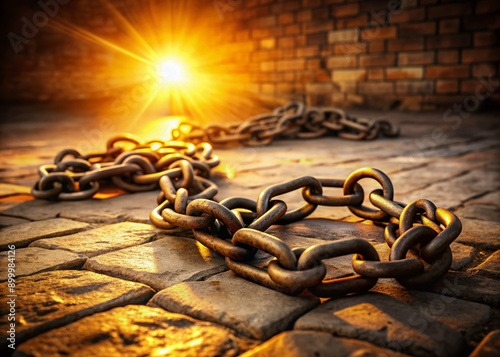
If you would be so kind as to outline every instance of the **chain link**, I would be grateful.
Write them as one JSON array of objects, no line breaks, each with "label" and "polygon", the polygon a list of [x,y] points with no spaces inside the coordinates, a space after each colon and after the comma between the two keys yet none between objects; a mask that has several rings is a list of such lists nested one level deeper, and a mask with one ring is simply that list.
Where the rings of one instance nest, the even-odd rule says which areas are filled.
[{"label": "chain link", "polygon": [[[393,200],[394,190],[390,178],[378,169],[364,168],[354,171],[346,179],[318,178],[303,176],[265,189],[256,200],[233,196],[220,202],[214,200],[219,188],[209,179],[211,170],[219,164],[219,158],[213,154],[212,144],[200,141],[207,138],[213,143],[227,143],[235,140],[250,144],[261,144],[277,137],[311,137],[324,135],[326,131],[335,131],[341,137],[370,139],[381,133],[390,136],[396,133],[394,127],[384,121],[372,122],[348,117],[339,109],[307,108],[301,103],[292,103],[275,110],[272,114],[257,116],[237,126],[202,128],[183,123],[173,131],[175,138],[192,141],[145,140],[129,134],[119,135],[109,139],[104,152],[82,155],[74,149],[63,150],[56,155],[53,165],[42,165],[39,170],[40,177],[32,189],[32,195],[39,199],[73,200],[90,198],[104,186],[110,184],[129,192],[152,190],[159,186],[158,205],[151,213],[150,220],[156,226],[163,229],[182,227],[193,230],[194,237],[200,243],[224,256],[227,266],[238,275],[262,285],[290,294],[298,294],[306,289],[318,297],[331,297],[369,290],[374,286],[379,278],[394,278],[405,287],[417,287],[435,282],[447,272],[452,262],[450,245],[461,232],[461,221],[450,211],[437,207],[428,200],[417,200],[407,205]],[[264,232],[273,224],[288,224],[309,216],[319,206],[345,206],[357,216],[385,226],[384,237],[390,249],[389,261],[381,262],[378,253],[368,241],[360,238],[345,239],[316,245],[305,249],[291,249],[285,242]],[[353,276],[326,280],[327,269],[324,260],[352,254]],[[300,189],[305,203],[297,209],[289,210],[287,204],[275,197]],[[365,178],[372,178],[379,182],[382,188],[373,191],[367,196],[377,210],[363,206],[365,193],[359,181]],[[264,269],[250,264],[259,249],[275,257]],[[337,196],[323,196],[323,187],[342,187],[343,193]],[[185,134],[184,126],[189,126],[189,133]]]},{"label": "chain link", "polygon": [[330,135],[352,140],[374,140],[380,135],[388,137],[399,137],[399,128],[386,120],[371,120],[363,118],[357,118],[347,115],[343,110],[333,107],[329,108],[309,107],[300,102],[292,102],[277,108],[271,113],[254,116],[237,125],[210,125],[203,127],[188,121],[181,121],[178,126],[171,131],[171,137],[175,140],[198,143],[203,142],[208,142],[215,146],[234,145],[257,146],[270,144],[273,140],[281,138],[296,139],[310,139]]}]

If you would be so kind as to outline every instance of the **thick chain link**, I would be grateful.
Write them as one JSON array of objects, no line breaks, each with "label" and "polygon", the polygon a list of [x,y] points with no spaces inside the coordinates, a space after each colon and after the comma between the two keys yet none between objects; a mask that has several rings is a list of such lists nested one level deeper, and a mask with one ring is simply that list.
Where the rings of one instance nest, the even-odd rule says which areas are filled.
[{"label": "thick chain link", "polygon": [[357,118],[347,115],[342,109],[331,107],[308,107],[300,102],[293,102],[275,109],[272,113],[258,115],[236,125],[209,125],[203,128],[197,124],[186,121],[180,122],[177,128],[172,130],[171,137],[175,140],[197,143],[202,142],[208,142],[215,146],[234,145],[256,146],[269,144],[275,139],[281,138],[296,139],[316,138],[328,135],[336,135],[341,138],[355,140],[372,140],[381,135],[389,137],[395,137],[399,135],[399,128],[386,120],[371,120],[363,118]]},{"label": "thick chain link", "polygon": [[[209,178],[211,169],[219,164],[219,159],[213,154],[211,144],[154,140],[146,141],[127,134],[114,137],[108,141],[106,152],[83,155],[72,149],[64,150],[57,154],[53,165],[44,165],[39,169],[40,177],[31,191],[36,198],[70,200],[91,198],[106,181],[126,191],[135,192],[162,188],[157,200],[159,206],[150,213],[150,222],[163,229],[181,227],[192,229],[196,240],[207,247],[223,255],[227,265],[237,275],[288,294],[297,294],[306,289],[318,297],[330,297],[369,290],[381,278],[394,278],[405,287],[417,287],[435,282],[447,272],[452,262],[450,245],[461,232],[461,221],[450,211],[437,207],[429,200],[417,200],[407,205],[393,200],[394,192],[392,182],[383,172],[372,168],[362,168],[351,173],[345,180],[305,176],[269,187],[260,194],[256,201],[236,196],[217,203],[214,198],[219,189]],[[390,249],[389,261],[381,262],[378,253],[369,242],[360,238],[347,239],[320,244],[304,249],[291,249],[285,242],[264,232],[272,225],[293,223],[310,215],[319,206],[347,206],[356,216],[385,225],[385,239]],[[352,269],[358,275],[326,280],[326,266],[323,260],[353,254]],[[285,202],[276,197],[300,189],[305,202],[301,207],[290,211]],[[358,181],[365,178],[375,179],[382,186],[367,196],[377,210],[364,206],[365,193]],[[249,263],[259,249],[275,257],[264,270]],[[326,187],[342,188],[342,195],[328,196],[322,191]],[[118,145],[120,142],[130,146],[128,150]]]}]

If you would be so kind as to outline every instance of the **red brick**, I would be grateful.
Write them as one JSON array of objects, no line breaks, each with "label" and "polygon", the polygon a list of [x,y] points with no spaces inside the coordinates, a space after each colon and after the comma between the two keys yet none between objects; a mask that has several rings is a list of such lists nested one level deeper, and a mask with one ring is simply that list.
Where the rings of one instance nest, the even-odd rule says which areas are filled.
[{"label": "red brick", "polygon": [[497,40],[495,33],[491,31],[482,31],[480,32],[475,32],[474,35],[474,46],[476,47],[480,47],[491,46],[496,44]]},{"label": "red brick", "polygon": [[452,48],[466,47],[470,46],[472,42],[472,38],[470,34],[466,33],[467,34],[449,35],[444,35],[433,37],[427,38],[427,49]]},{"label": "red brick", "polygon": [[441,18],[450,17],[460,17],[470,15],[472,12],[472,8],[471,3],[465,3],[455,2],[452,4],[441,5],[433,6],[429,7],[428,11],[428,15],[429,19]]},{"label": "red brick", "polygon": [[321,5],[322,4],[322,0],[302,0],[302,6],[305,7],[316,7]]},{"label": "red brick", "polygon": [[354,69],[350,70],[345,69],[341,70],[333,70],[332,73],[332,81],[336,82],[339,81],[362,81],[366,80],[367,70],[365,69]]},{"label": "red brick", "polygon": [[368,16],[364,14],[359,16],[355,17],[336,19],[337,27],[337,29],[349,28],[360,27],[366,27],[366,26],[368,22]]},{"label": "red brick", "polygon": [[398,65],[413,65],[426,64],[430,64],[434,63],[435,56],[433,51],[426,52],[403,52],[398,54]]},{"label": "red brick", "polygon": [[464,26],[464,30],[468,31],[483,30],[494,30],[500,28],[500,14],[499,13],[495,14],[490,14],[474,16],[465,17],[463,20]]},{"label": "red brick", "polygon": [[260,70],[264,72],[274,71],[276,68],[276,63],[274,62],[261,62],[260,65]]},{"label": "red brick", "polygon": [[297,48],[296,53],[297,53],[297,57],[313,57],[318,55],[319,53],[319,47],[317,46],[309,46],[307,47],[301,48]]},{"label": "red brick", "polygon": [[327,68],[331,69],[356,67],[356,56],[350,55],[352,56],[335,56],[328,58],[327,63]]},{"label": "red brick", "polygon": [[292,24],[294,25],[289,25],[285,27],[285,34],[288,35],[297,35],[301,33],[301,28],[300,24]]},{"label": "red brick", "polygon": [[316,8],[312,10],[312,20],[315,21],[320,21],[329,19],[329,13],[326,9],[322,8]]},{"label": "red brick", "polygon": [[473,75],[474,77],[481,76],[491,76],[489,75],[495,76],[497,72],[496,73],[496,68],[494,64],[492,63],[479,63],[481,64],[477,64],[473,65]]},{"label": "red brick", "polygon": [[242,31],[239,31],[235,33],[235,40],[238,41],[245,41],[250,39],[250,31],[246,30]]},{"label": "red brick", "polygon": [[487,92],[483,82],[473,79],[475,80],[465,80],[461,82],[460,91],[465,94],[475,94],[476,92],[477,91],[482,94]]},{"label": "red brick", "polygon": [[435,78],[439,79],[444,78],[468,78],[470,73],[470,67],[463,65],[458,65],[456,66],[430,66],[426,68],[426,78]]},{"label": "red brick", "polygon": [[275,47],[276,41],[274,38],[267,38],[269,39],[264,39],[260,41],[260,47],[263,49],[272,49]]},{"label": "red brick", "polygon": [[440,94],[443,93],[457,93],[458,91],[458,80],[437,80],[436,88],[436,92]]},{"label": "red brick", "polygon": [[391,15],[391,23],[406,23],[416,21],[420,21],[425,19],[425,8],[421,7],[420,8],[410,9],[399,12],[401,13]]},{"label": "red brick", "polygon": [[296,46],[295,45],[295,38],[293,37],[286,37],[282,38],[279,38],[278,41],[278,47],[284,48],[288,48]]},{"label": "red brick", "polygon": [[347,29],[332,31],[328,32],[328,41],[329,43],[350,42],[354,42],[358,40],[359,36],[359,29],[355,28],[353,29]]},{"label": "red brick", "polygon": [[330,75],[328,71],[323,69],[319,69],[314,72],[314,76],[316,81],[321,82],[330,82],[331,80]]},{"label": "red brick", "polygon": [[341,55],[365,53],[367,52],[367,43],[365,42],[358,42],[356,43],[343,43],[334,45],[333,49],[333,53],[336,55]]},{"label": "red brick", "polygon": [[382,10],[386,11],[388,8],[388,2],[385,0],[367,0],[369,1],[364,1],[360,3],[360,8],[361,12],[368,12],[373,11],[378,12],[378,10]]},{"label": "red brick", "polygon": [[296,46],[301,47],[306,46],[307,44],[307,36],[303,35],[296,37]]},{"label": "red brick", "polygon": [[306,63],[305,59],[293,59],[291,60],[282,60],[277,62],[277,70],[280,71],[298,70],[302,70],[305,69],[305,65]]},{"label": "red brick", "polygon": [[500,11],[500,2],[497,0],[479,0],[476,5],[476,14],[491,13]]},{"label": "red brick", "polygon": [[391,66],[395,64],[395,54],[370,54],[368,55],[361,55],[360,58],[360,66],[362,67],[385,66]]},{"label": "red brick", "polygon": [[306,35],[306,41],[307,45],[313,45],[322,44],[326,44],[327,42],[327,40],[326,33],[316,33],[312,34]]},{"label": "red brick", "polygon": [[319,59],[308,59],[306,63],[306,68],[310,70],[316,70],[321,68],[321,60]]},{"label": "red brick", "polygon": [[396,26],[391,26],[387,27],[372,27],[368,29],[363,30],[361,34],[362,39],[364,40],[387,39],[389,39],[396,38],[397,32]]},{"label": "red brick", "polygon": [[329,20],[325,21],[318,21],[308,22],[304,24],[304,33],[307,34],[320,32],[324,32],[332,30],[334,27],[333,22],[332,20]]},{"label": "red brick", "polygon": [[299,9],[301,5],[301,2],[297,0],[293,1],[289,1],[285,3],[285,11],[290,12],[295,11]]},{"label": "red brick", "polygon": [[423,50],[424,48],[423,39],[421,38],[418,38],[414,39],[402,39],[392,40],[388,41],[388,51],[391,52],[409,51],[414,50]]},{"label": "red brick", "polygon": [[399,37],[409,37],[427,35],[434,35],[436,32],[436,22],[424,22],[426,23],[403,24],[399,25]]},{"label": "red brick", "polygon": [[420,80],[416,81],[396,81],[396,94],[432,94],[434,90],[434,86],[433,81]]},{"label": "red brick", "polygon": [[369,43],[369,52],[371,53],[375,53],[384,52],[385,50],[385,41],[373,41]]},{"label": "red brick", "polygon": [[386,68],[386,80],[403,79],[421,79],[423,76],[423,67],[392,67]]},{"label": "red brick", "polygon": [[459,55],[458,50],[442,50],[438,52],[438,63],[445,64],[457,64],[459,61]]},{"label": "red brick", "polygon": [[276,93],[280,93],[279,94],[283,93],[287,94],[296,92],[295,91],[295,87],[293,83],[292,83],[281,82],[276,85]]},{"label": "red brick", "polygon": [[310,10],[303,10],[297,13],[297,22],[306,22],[311,20],[312,18],[312,11]]},{"label": "red brick", "polygon": [[370,68],[368,71],[368,79],[371,80],[379,80],[384,79],[384,70],[381,68]]},{"label": "red brick", "polygon": [[332,10],[332,14],[333,18],[345,17],[350,16],[356,15],[359,13],[359,9],[360,9],[359,3],[352,3],[354,4],[338,5],[333,6]]},{"label": "red brick", "polygon": [[468,49],[464,49],[462,53],[462,63],[484,62],[495,61],[500,61],[500,48],[496,47],[492,48]]},{"label": "red brick", "polygon": [[439,33],[442,34],[458,33],[460,28],[460,19],[456,18],[457,19],[450,19],[440,20],[439,25]]},{"label": "red brick", "polygon": [[278,22],[280,25],[289,24],[294,22],[295,18],[294,14],[290,13],[286,13],[288,14],[280,14],[278,17]]},{"label": "red brick", "polygon": [[345,0],[324,0],[324,4],[326,5],[331,4],[336,4],[345,2]]},{"label": "red brick", "polygon": [[376,81],[378,82],[363,82],[359,83],[359,90],[360,94],[368,94],[379,95],[392,94],[394,91],[394,86],[392,82],[380,82]]},{"label": "red brick", "polygon": [[276,16],[264,16],[266,17],[261,17],[254,20],[252,20],[252,25],[255,27],[270,27],[275,26],[277,22],[276,20]]},{"label": "red brick", "polygon": [[257,39],[268,37],[270,36],[270,31],[267,29],[256,29],[252,30],[252,38]]},{"label": "red brick", "polygon": [[290,47],[289,47],[281,49],[282,51],[282,56],[279,58],[286,59],[291,59],[296,58],[296,50],[294,46]]},{"label": "red brick", "polygon": [[275,84],[262,84],[261,87],[261,92],[264,93],[275,93]]}]

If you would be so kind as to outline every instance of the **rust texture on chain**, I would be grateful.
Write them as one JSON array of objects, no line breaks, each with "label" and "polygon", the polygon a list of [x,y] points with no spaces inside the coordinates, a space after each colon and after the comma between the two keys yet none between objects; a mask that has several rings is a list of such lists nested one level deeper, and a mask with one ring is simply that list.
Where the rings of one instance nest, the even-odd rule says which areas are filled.
[{"label": "rust texture on chain", "polygon": [[[306,289],[318,297],[331,297],[369,290],[374,286],[379,278],[394,278],[403,286],[415,288],[438,281],[448,270],[452,262],[450,245],[461,232],[461,222],[453,213],[424,199],[417,200],[407,205],[393,200],[394,190],[391,181],[382,171],[372,168],[364,168],[354,171],[346,179],[320,178],[305,176],[264,189],[256,200],[240,197],[228,198],[218,202],[214,199],[219,189],[210,179],[211,169],[219,165],[219,159],[213,154],[212,145],[205,142],[194,143],[177,141],[144,140],[128,133],[109,138],[105,152],[83,155],[72,149],[63,150],[56,155],[53,165],[42,165],[39,170],[40,177],[31,191],[39,199],[72,200],[91,198],[98,192],[102,184],[109,183],[128,192],[146,191],[161,187],[157,200],[158,206],[150,214],[151,223],[163,229],[182,227],[193,230],[194,237],[200,243],[224,256],[227,265],[235,274],[265,286],[289,294],[299,294]],[[374,247],[366,240],[357,237],[319,244],[305,249],[291,249],[284,241],[264,232],[272,225],[282,225],[300,220],[310,215],[319,206],[345,206],[357,216],[385,226],[385,239],[390,249],[389,261],[382,261]],[[352,267],[356,275],[328,280],[324,260],[352,254]],[[289,211],[286,203],[276,197],[300,189],[305,203],[300,207]],[[275,257],[264,269],[250,264],[258,249]],[[358,181],[367,177],[375,180],[382,186],[366,196]],[[335,196],[324,195],[324,188],[342,188],[342,194]],[[376,209],[362,205],[366,197]]]},{"label": "rust texture on chain", "polygon": [[193,142],[193,143],[208,142],[215,146],[234,145],[256,146],[269,144],[276,138],[300,139],[315,138],[329,135],[354,140],[372,140],[381,135],[388,137],[395,137],[399,135],[399,128],[387,120],[358,118],[347,115],[343,110],[333,107],[309,107],[300,102],[292,102],[286,105],[277,108],[271,113],[254,116],[237,125],[209,125],[203,128],[197,124],[186,121],[180,122],[177,128],[172,130],[171,137],[175,140]]}]

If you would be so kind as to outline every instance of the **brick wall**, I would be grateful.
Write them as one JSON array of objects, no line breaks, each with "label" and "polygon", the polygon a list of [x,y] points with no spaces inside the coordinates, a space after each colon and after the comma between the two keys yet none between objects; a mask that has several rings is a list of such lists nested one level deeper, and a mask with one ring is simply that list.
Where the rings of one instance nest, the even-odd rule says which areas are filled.
[{"label": "brick wall", "polygon": [[[193,29],[200,21],[211,22],[211,31],[221,44],[236,78],[233,82],[243,83],[250,92],[248,96],[274,97],[282,99],[305,99],[310,104],[332,104],[344,107],[359,105],[386,108],[425,110],[460,102],[479,93],[481,105],[500,102],[496,81],[500,72],[500,0],[459,1],[433,0],[191,0],[205,6],[203,12],[195,6],[191,7]],[[151,33],[151,27],[162,26],[165,16],[153,16],[149,7],[132,0],[49,0],[61,2],[60,11],[16,54],[4,36],[6,47],[0,54],[2,60],[0,100],[60,100],[91,99],[119,96],[142,80],[141,62],[108,47],[72,36],[68,32],[55,29],[52,25],[65,22],[129,48],[133,37],[125,32],[123,23],[110,9],[109,3],[128,20],[141,19],[147,33]],[[21,33],[22,16],[30,18],[40,9],[37,1],[18,0],[15,7],[2,3],[3,20],[0,25],[4,34],[11,32]],[[181,14],[174,14],[178,18],[189,18]]]},{"label": "brick wall", "polygon": [[[461,1],[445,0],[296,0],[290,1],[242,0],[225,9],[221,17],[223,23],[231,23],[236,29],[232,40],[244,52],[242,44],[251,49],[246,63],[251,73],[250,89],[260,94],[291,98],[306,98],[310,104],[332,104],[341,106],[366,105],[373,107],[425,110],[460,102],[479,91],[480,105],[500,102],[495,80],[499,78],[500,47],[499,43],[500,15],[500,0]],[[491,93],[490,88],[496,88],[495,93]],[[488,77],[492,76],[493,85]]]}]

